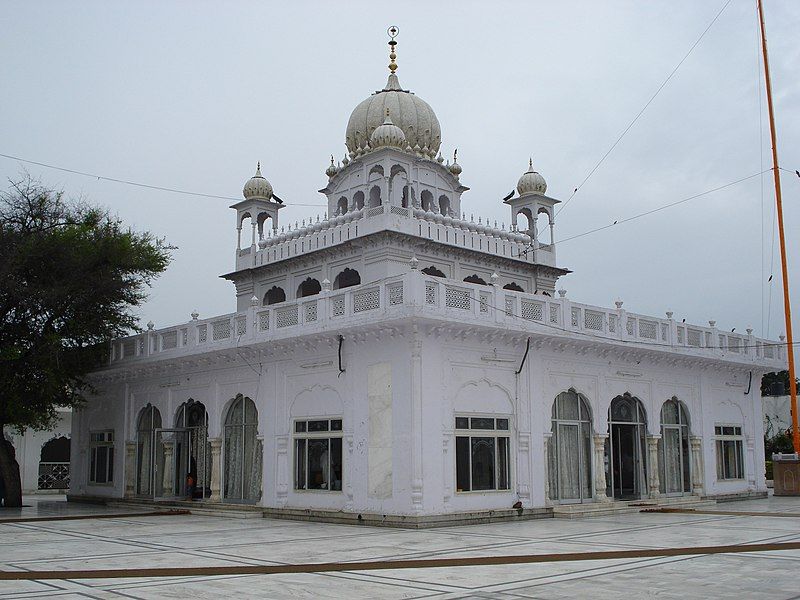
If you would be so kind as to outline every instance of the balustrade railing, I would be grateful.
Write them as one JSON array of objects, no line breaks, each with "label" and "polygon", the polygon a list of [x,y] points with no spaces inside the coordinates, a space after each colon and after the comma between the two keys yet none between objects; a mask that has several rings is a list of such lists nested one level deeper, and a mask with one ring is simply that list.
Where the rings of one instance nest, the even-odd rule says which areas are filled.
[{"label": "balustrade railing", "polygon": [[676,322],[669,312],[666,319],[626,312],[621,305],[614,309],[572,302],[569,298],[526,293],[428,276],[415,269],[403,275],[267,306],[254,306],[244,312],[230,314],[159,330],[151,330],[112,342],[111,363],[158,355],[200,352],[257,342],[272,338],[291,337],[330,326],[341,327],[391,318],[398,311],[455,322],[465,322],[525,332],[637,343],[667,350],[680,348],[699,355],[724,356],[777,363],[785,360],[785,351],[780,343],[756,338],[750,333],[721,332],[714,326],[705,327]]}]

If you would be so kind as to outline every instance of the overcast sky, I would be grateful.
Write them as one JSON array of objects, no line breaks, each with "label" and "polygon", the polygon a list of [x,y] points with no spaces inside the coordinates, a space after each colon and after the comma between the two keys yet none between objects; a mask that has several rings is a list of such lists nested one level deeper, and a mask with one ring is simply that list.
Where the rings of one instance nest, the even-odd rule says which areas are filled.
[{"label": "overcast sky", "polygon": [[[508,223],[511,211],[501,201],[526,169],[529,155],[548,182],[548,195],[567,200],[725,5],[725,0],[642,2],[461,2],[3,2],[4,29],[0,41],[0,153],[115,178],[235,198],[260,159],[263,173],[289,206],[280,213],[283,224],[323,213],[328,155],[344,156],[344,131],[352,109],[387,80],[387,26],[399,25],[399,81],[433,106],[442,127],[443,155],[459,149],[465,213]],[[733,0],[627,135],[556,218],[559,264],[575,271],[560,282],[573,300],[609,306],[618,298],[632,311],[663,317],[665,310],[699,325],[715,318],[722,329],[754,327],[757,334],[776,336],[784,331],[777,241],[773,254],[774,192],[769,173],[663,211],[574,240],[567,238],[769,169],[771,157],[759,53],[755,0]],[[48,185],[105,206],[136,228],[150,231],[179,247],[168,271],[157,281],[140,315],[160,327],[186,321],[195,307],[203,318],[236,310],[233,285],[217,277],[233,269],[236,243],[235,216],[228,201],[136,188],[0,158],[0,176],[16,180],[24,168]],[[793,297],[800,295],[800,179],[792,173],[800,166],[800,77],[800,1],[766,0],[767,26],[782,167],[786,225]]]}]

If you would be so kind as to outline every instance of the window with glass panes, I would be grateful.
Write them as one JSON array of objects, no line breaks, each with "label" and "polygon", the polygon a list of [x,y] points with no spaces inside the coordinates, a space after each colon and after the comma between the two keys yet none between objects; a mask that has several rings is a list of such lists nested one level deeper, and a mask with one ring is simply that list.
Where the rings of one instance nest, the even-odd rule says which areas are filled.
[{"label": "window with glass panes", "polygon": [[509,419],[478,416],[455,416],[456,450],[456,484],[457,492],[505,490],[510,490],[510,452]]},{"label": "window with glass panes", "polygon": [[107,431],[96,431],[90,432],[90,454],[89,477],[89,483],[96,484],[108,484],[113,482],[114,450],[114,433],[111,429]]},{"label": "window with glass panes", "polygon": [[342,419],[307,419],[305,420],[296,420],[294,424],[294,472],[295,490],[341,491],[343,478],[342,461]]},{"label": "window with glass panes", "polygon": [[743,444],[742,427],[737,425],[715,425],[716,446],[717,480],[743,479],[745,476],[743,454]]}]

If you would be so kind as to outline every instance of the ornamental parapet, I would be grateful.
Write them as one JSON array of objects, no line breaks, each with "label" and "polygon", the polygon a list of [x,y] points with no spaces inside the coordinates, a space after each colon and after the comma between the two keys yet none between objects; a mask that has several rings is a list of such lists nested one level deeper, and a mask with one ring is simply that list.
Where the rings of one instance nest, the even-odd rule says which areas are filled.
[{"label": "ornamental parapet", "polygon": [[492,329],[511,334],[576,342],[588,341],[615,347],[629,347],[686,357],[706,358],[771,370],[785,369],[786,357],[785,343],[761,339],[752,335],[721,331],[714,326],[707,327],[677,322],[672,318],[660,318],[628,312],[621,308],[607,308],[574,302],[567,298],[517,292],[490,285],[485,286],[429,276],[415,269],[406,274],[348,288],[267,306],[252,306],[248,310],[161,329],[153,329],[111,342],[110,366],[180,357],[306,336],[338,332],[363,326],[387,324],[410,318],[442,327],[458,325]]},{"label": "ornamental parapet", "polygon": [[507,230],[491,226],[488,221],[470,219],[414,208],[386,204],[374,207],[357,209],[303,226],[266,237],[249,249],[237,251],[237,270],[268,265],[340,244],[381,231],[395,231],[444,244],[517,260],[532,264],[541,264],[556,267],[555,244],[532,244],[531,237],[523,232]]}]

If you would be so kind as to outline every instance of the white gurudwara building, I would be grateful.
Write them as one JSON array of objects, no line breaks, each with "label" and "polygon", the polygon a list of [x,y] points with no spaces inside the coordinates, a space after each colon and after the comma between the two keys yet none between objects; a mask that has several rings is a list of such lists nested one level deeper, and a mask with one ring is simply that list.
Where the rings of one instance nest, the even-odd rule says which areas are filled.
[{"label": "white gurudwara building", "polygon": [[392,37],[388,82],[353,109],[344,135],[349,154],[326,170],[327,217],[298,227],[279,225],[282,204],[259,168],[243,189],[243,200],[233,205],[238,236],[234,270],[223,276],[236,286],[236,312],[148,331],[112,342],[109,363],[92,376],[100,393],[74,412],[70,499],[182,500],[190,496],[206,505],[252,504],[268,515],[424,525],[492,518],[546,516],[580,503],[588,509],[627,501],[743,497],[765,495],[762,411],[759,384],[763,373],[785,368],[785,347],[751,335],[719,331],[713,321],[703,326],[626,312],[621,301],[611,308],[580,304],[558,289],[558,278],[570,272],[557,263],[553,210],[560,201],[547,195],[545,179],[530,166],[509,198],[510,229],[465,217],[461,165],[442,160],[440,125],[431,106],[399,84]]}]

